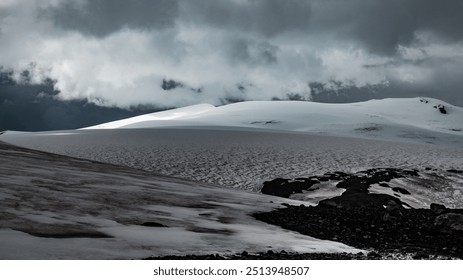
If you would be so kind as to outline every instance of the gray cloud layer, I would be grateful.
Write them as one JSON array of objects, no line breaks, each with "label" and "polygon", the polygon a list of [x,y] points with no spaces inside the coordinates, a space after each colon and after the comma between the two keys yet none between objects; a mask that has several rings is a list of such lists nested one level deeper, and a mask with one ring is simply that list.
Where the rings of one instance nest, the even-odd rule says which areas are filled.
[{"label": "gray cloud layer", "polygon": [[176,0],[137,0],[133,1],[121,0],[93,0],[85,2],[79,1],[67,1],[60,5],[42,11],[42,16],[52,18],[55,24],[60,27],[67,29],[76,30],[83,33],[100,37],[106,36],[123,28],[148,29],[159,29],[173,26],[178,15],[178,4]]},{"label": "gray cloud layer", "polygon": [[463,19],[461,15],[463,10],[463,2],[458,0],[441,1],[435,0],[372,0],[366,1],[360,0],[335,1],[331,0],[325,1],[321,0],[314,2],[316,12],[313,13],[313,32],[331,32],[346,39],[355,40],[363,44],[371,51],[393,55],[399,45],[408,45],[416,39],[416,32],[427,31],[434,33],[439,39],[452,42],[461,41],[463,34]]},{"label": "gray cloud layer", "polygon": [[283,1],[279,0],[262,0],[240,1],[214,0],[201,0],[197,1],[181,1],[183,15],[187,21],[193,24],[200,24],[217,28],[226,29],[234,29],[243,32],[253,32],[258,35],[270,37],[284,32],[293,31],[301,31],[306,30],[309,25],[311,13],[311,6],[310,1],[298,0]]},{"label": "gray cloud layer", "polygon": [[[16,82],[22,83],[19,73],[28,68],[32,78],[26,83],[39,84],[48,77],[56,80],[55,87],[61,99],[85,99],[101,105],[126,107],[139,104],[153,104],[169,107],[204,102],[219,104],[232,100],[265,99],[294,97],[330,101],[348,101],[374,97],[427,95],[462,105],[463,41],[463,2],[458,0],[441,1],[437,0],[247,0],[70,0],[8,0],[0,2],[0,65],[14,70]],[[322,90],[313,97],[313,81],[325,84],[326,98],[321,98]],[[331,87],[333,80],[347,86],[339,99]],[[163,83],[171,80],[183,85],[167,90],[162,87]]]}]

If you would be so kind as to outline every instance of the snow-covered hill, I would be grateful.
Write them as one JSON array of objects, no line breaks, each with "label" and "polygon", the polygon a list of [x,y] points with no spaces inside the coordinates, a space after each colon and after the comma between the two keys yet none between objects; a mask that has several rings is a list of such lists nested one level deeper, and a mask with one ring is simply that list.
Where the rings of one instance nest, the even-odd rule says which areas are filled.
[{"label": "snow-covered hill", "polygon": [[[139,258],[150,254],[227,253],[273,249],[306,252],[335,252],[356,250],[343,244],[311,238],[257,221],[251,217],[254,213],[278,208],[281,203],[311,205],[347,194],[338,184],[343,180],[354,180],[354,176],[371,179],[368,169],[377,168],[387,174],[395,172],[391,167],[418,175],[393,178],[386,182],[383,177],[369,185],[364,194],[392,198],[413,208],[428,208],[434,202],[450,207],[462,207],[463,131],[463,109],[434,99],[415,98],[375,100],[351,104],[324,104],[305,102],[245,102],[219,107],[199,105],[146,115],[79,130],[41,132],[35,133],[6,132],[0,136],[0,141],[37,150],[120,165],[114,166],[37,152],[0,144],[0,208],[5,214],[0,224],[0,258]],[[279,178],[289,178],[288,183],[303,181],[307,178],[318,178],[319,182],[288,196],[294,200],[212,186],[206,183],[260,192],[264,182]],[[335,179],[339,171],[352,173],[345,178]],[[159,176],[155,174],[171,175],[178,178]]]},{"label": "snow-covered hill", "polygon": [[217,107],[207,104],[201,104],[157,113],[149,114],[90,127],[83,129],[147,128],[166,127],[186,127],[211,126],[271,129],[278,130],[320,133],[332,135],[395,140],[412,142],[457,145],[463,144],[463,109],[435,99],[427,98],[392,99],[374,100],[363,102],[347,104],[331,104],[297,101],[252,101],[238,103]]}]

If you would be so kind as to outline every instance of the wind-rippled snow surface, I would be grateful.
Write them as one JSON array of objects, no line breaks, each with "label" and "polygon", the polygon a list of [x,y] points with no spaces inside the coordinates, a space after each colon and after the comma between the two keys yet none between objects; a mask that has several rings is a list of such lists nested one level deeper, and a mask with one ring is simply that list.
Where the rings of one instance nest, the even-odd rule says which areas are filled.
[{"label": "wind-rippled snow surface", "polygon": [[225,128],[163,128],[141,129],[86,130],[44,133],[8,133],[2,136],[2,140],[19,146],[65,155],[132,167],[162,174],[242,189],[258,191],[264,181],[271,180],[277,177],[294,178],[334,171],[354,172],[366,169],[379,167],[452,169],[463,166],[463,149],[431,145],[318,135],[305,133],[256,130],[241,128]]},{"label": "wind-rippled snow surface", "polygon": [[71,158],[14,147],[0,142],[0,259],[131,259],[151,256],[195,254],[235,254],[244,250],[251,252],[260,252],[268,250],[314,253],[320,252],[335,253],[343,252],[358,253],[357,249],[337,242],[312,238],[255,220],[251,215],[256,212],[267,212],[282,207],[281,203],[312,205],[312,204],[254,193],[222,188],[206,184],[151,174],[143,171]]}]

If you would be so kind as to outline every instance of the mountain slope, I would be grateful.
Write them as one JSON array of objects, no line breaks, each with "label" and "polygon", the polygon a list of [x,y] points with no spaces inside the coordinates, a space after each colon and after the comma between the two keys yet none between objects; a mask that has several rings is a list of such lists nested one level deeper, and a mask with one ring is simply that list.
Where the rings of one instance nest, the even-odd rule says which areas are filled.
[{"label": "mountain slope", "polygon": [[148,257],[152,255],[185,254],[231,254],[246,251],[286,250],[301,252],[358,252],[358,250],[340,243],[308,237],[257,221],[249,215],[257,211],[266,211],[282,207],[281,203],[295,203],[290,200],[234,190],[221,189],[211,185],[156,175],[133,169],[82,160],[19,148],[0,142],[0,207],[2,214],[0,221],[0,259],[127,259]]},{"label": "mountain slope", "polygon": [[144,128],[167,127],[186,127],[209,126],[255,128],[318,133],[333,135],[406,141],[411,142],[456,145],[462,144],[463,130],[463,108],[457,107],[436,99],[426,98],[405,98],[403,99],[387,99],[347,104],[330,104],[296,101],[253,101],[237,103],[218,107],[206,104],[197,105],[131,118],[90,127],[84,129]]}]

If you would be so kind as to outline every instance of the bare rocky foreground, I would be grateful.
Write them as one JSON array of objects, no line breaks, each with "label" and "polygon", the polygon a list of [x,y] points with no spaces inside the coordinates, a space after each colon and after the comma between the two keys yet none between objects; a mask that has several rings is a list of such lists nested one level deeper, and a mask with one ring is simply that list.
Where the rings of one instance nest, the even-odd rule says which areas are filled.
[{"label": "bare rocky foreground", "polygon": [[[284,197],[288,197],[292,194],[306,190],[314,192],[313,186],[320,182],[331,180],[338,181],[335,187],[346,190],[339,196],[322,200],[314,207],[292,206],[267,213],[259,213],[255,215],[257,219],[274,224],[312,236],[319,238],[339,241],[360,248],[378,251],[383,256],[396,253],[410,254],[416,258],[430,258],[437,256],[448,258],[463,258],[463,209],[450,209],[443,205],[432,202],[432,195],[427,198],[431,208],[423,208],[415,209],[405,201],[412,201],[403,197],[409,196],[413,197],[415,189],[390,186],[391,182],[396,179],[411,178],[415,180],[422,176],[429,178],[429,173],[433,174],[438,170],[405,170],[394,168],[372,169],[352,174],[338,172],[294,180],[277,179],[264,184],[263,192]],[[452,169],[438,173],[457,178],[461,182],[463,171]],[[442,188],[442,182],[429,180],[420,188],[437,189]],[[368,190],[377,183],[382,188],[391,190],[391,194],[381,193],[372,193]],[[462,187],[460,183],[454,188]]]}]

